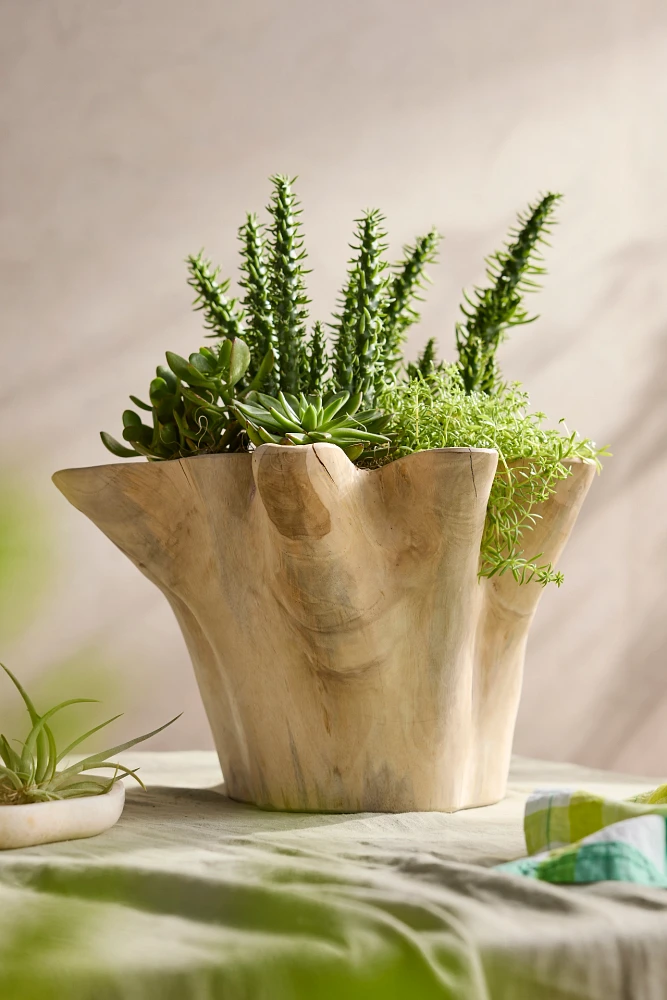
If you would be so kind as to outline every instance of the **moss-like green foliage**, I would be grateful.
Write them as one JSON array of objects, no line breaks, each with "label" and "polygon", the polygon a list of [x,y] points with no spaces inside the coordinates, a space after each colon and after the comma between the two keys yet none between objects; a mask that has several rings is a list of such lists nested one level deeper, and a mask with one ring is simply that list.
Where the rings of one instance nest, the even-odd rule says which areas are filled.
[{"label": "moss-like green foliage", "polygon": [[563,459],[574,457],[598,463],[606,451],[564,429],[544,429],[544,413],[529,412],[529,397],[518,384],[506,386],[491,395],[482,391],[468,392],[458,365],[451,365],[425,379],[420,375],[409,382],[388,387],[377,400],[380,410],[393,414],[390,430],[392,445],[382,462],[427,449],[455,447],[495,448],[499,456],[498,471],[493,482],[481,548],[480,574],[488,577],[510,571],[520,584],[535,579],[544,584],[551,582],[561,585],[562,577],[550,564],[539,564],[537,554],[523,552],[526,532],[539,512],[537,508],[554,491],[557,481],[570,475]]}]

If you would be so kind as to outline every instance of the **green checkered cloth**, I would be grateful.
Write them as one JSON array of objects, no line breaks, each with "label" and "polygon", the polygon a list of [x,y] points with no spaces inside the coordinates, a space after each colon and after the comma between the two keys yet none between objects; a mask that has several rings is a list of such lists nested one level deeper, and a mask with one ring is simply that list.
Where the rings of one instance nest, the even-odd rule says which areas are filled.
[{"label": "green checkered cloth", "polygon": [[667,784],[655,790],[623,801],[607,799],[581,790],[559,790],[537,791],[527,800],[524,821],[524,828],[528,857],[498,866],[501,871],[555,883],[587,883],[608,880],[624,881],[656,886],[667,887]]}]

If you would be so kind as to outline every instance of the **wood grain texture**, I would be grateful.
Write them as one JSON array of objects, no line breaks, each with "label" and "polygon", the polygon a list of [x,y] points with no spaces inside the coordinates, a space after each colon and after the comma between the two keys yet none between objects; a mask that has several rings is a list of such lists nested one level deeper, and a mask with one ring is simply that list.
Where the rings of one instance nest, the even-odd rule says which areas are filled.
[{"label": "wood grain texture", "polygon": [[[498,459],[494,450],[446,449],[416,453],[372,472],[357,469],[335,445],[320,444],[300,447],[263,446],[250,455],[201,456],[174,462],[120,464],[58,472],[53,481],[73,505],[87,515],[165,593],[183,630],[216,743],[227,788],[233,798],[276,809],[350,812],[367,811],[453,810],[497,801],[504,794],[521,684],[526,636],[542,590],[536,583],[520,587],[510,578],[477,580],[478,557],[487,501]],[[544,506],[529,547],[551,561],[560,555],[594,474],[593,466],[573,462],[572,474]]]}]

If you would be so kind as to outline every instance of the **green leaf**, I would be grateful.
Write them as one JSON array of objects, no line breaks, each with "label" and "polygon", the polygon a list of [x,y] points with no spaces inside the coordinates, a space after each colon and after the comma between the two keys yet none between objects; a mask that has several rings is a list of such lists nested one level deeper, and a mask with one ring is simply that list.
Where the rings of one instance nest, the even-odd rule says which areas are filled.
[{"label": "green leaf", "polygon": [[140,444],[146,447],[151,445],[153,437],[153,430],[140,422],[138,425],[126,426],[123,431],[123,438],[132,443]]},{"label": "green leaf", "polygon": [[173,373],[179,378],[192,385],[210,386],[210,378],[203,375],[186,360],[173,352],[167,351],[166,354],[167,361]]},{"label": "green leaf", "polygon": [[[0,663],[0,666],[10,678],[20,695],[28,711],[32,725],[34,726],[39,722],[40,717],[27,693],[21,684],[15,676],[4,664]],[[49,749],[47,736],[45,732],[41,732],[37,744],[38,758],[37,765],[47,753]],[[22,757],[18,765],[22,767]]]},{"label": "green leaf", "polygon": [[341,391],[327,397],[322,414],[322,425],[326,425],[350,399],[350,393],[346,391]]},{"label": "green leaf", "polygon": [[139,768],[131,769],[117,762],[104,762],[91,765],[83,770],[110,769],[112,768],[121,773],[111,779],[111,784],[125,776],[132,777],[146,791],[146,787],[143,782],[138,776],[136,772]]},{"label": "green leaf", "polygon": [[181,717],[182,713],[181,713],[163,725],[150,732],[119,745],[101,752],[92,755],[60,772],[60,776],[79,773],[96,764],[105,762],[109,756],[119,753],[147,740],[165,729],[176,721]]},{"label": "green leaf", "polygon": [[152,406],[143,402],[143,401],[134,395],[130,395],[129,397],[133,403],[141,409],[145,410],[150,412],[152,410]]},{"label": "green leaf", "polygon": [[232,339],[227,338],[221,342],[219,350],[219,366],[221,370],[228,369],[230,361],[232,349]]},{"label": "green leaf", "polygon": [[141,426],[141,419],[139,415],[130,409],[126,409],[122,415],[122,420],[124,427]]},{"label": "green leaf", "polygon": [[[77,698],[67,700],[50,709],[36,721],[25,742],[21,758],[21,769],[35,776],[42,768],[42,757],[37,749],[37,741],[45,726],[47,720],[65,708],[75,704],[90,703],[96,703],[96,699]],[[48,755],[48,743],[47,743],[46,751]]]},{"label": "green leaf", "polygon": [[12,748],[4,735],[0,735],[0,755],[7,766],[15,771],[20,768],[20,757]]},{"label": "green leaf", "polygon": [[0,775],[4,775],[9,780],[16,790],[22,790],[24,787],[24,783],[16,772],[12,769],[6,766],[0,765]]},{"label": "green leaf", "polygon": [[176,393],[178,388],[178,379],[168,367],[159,364],[156,368],[156,376],[164,380],[171,393]]},{"label": "green leaf", "polygon": [[100,432],[100,437],[103,443],[108,450],[117,457],[123,458],[138,457],[139,453],[138,451],[125,447],[105,431]]},{"label": "green leaf", "polygon": [[339,411],[340,413],[348,415],[354,415],[359,408],[363,400],[363,392],[358,391],[352,395],[347,402],[343,404]]},{"label": "green leaf", "polygon": [[251,358],[250,350],[247,344],[242,339],[237,337],[233,340],[230,354],[227,383],[231,386],[236,385],[245,374],[249,366]]},{"label": "green leaf", "polygon": [[273,370],[276,363],[275,354],[273,349],[269,349],[265,355],[258,370],[249,387],[249,391],[255,391],[261,388],[266,379]]},{"label": "green leaf", "polygon": [[57,763],[58,763],[78,746],[91,736],[107,726],[121,717],[123,713],[120,713],[101,723],[80,736],[67,746],[63,751],[59,753],[56,759]]},{"label": "green leaf", "polygon": [[274,407],[271,407],[269,412],[279,426],[285,430],[299,433],[304,429],[298,421],[292,420],[287,417]]},{"label": "green leaf", "polygon": [[315,430],[318,424],[318,414],[315,408],[312,404],[309,404],[305,410],[301,421],[303,428],[307,431]]},{"label": "green leaf", "polygon": [[189,357],[190,364],[200,372],[205,375],[210,375],[215,373],[217,366],[205,355],[200,352],[194,352]]},{"label": "green leaf", "polygon": [[108,792],[114,781],[107,780],[98,782],[93,779],[88,779],[73,783],[62,790],[58,790],[57,794],[58,798],[63,799],[104,794]]}]

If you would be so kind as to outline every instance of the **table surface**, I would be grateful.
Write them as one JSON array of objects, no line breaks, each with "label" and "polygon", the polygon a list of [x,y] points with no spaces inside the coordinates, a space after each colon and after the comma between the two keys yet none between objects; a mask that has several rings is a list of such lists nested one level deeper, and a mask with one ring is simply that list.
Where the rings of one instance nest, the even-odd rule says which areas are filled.
[{"label": "table surface", "polygon": [[667,995],[667,894],[662,890],[617,883],[584,886],[555,886],[501,873],[490,866],[525,854],[521,823],[526,795],[536,787],[580,787],[621,798],[656,785],[655,779],[638,779],[566,765],[514,758],[506,799],[496,805],[457,813],[324,815],[266,812],[227,799],[215,754],[205,752],[124,754],[123,762],[140,767],[149,792],[128,789],[126,809],[117,827],[97,838],[0,853],[0,997],[15,1000],[266,1000],[355,998],[485,1000],[663,1000]]}]

